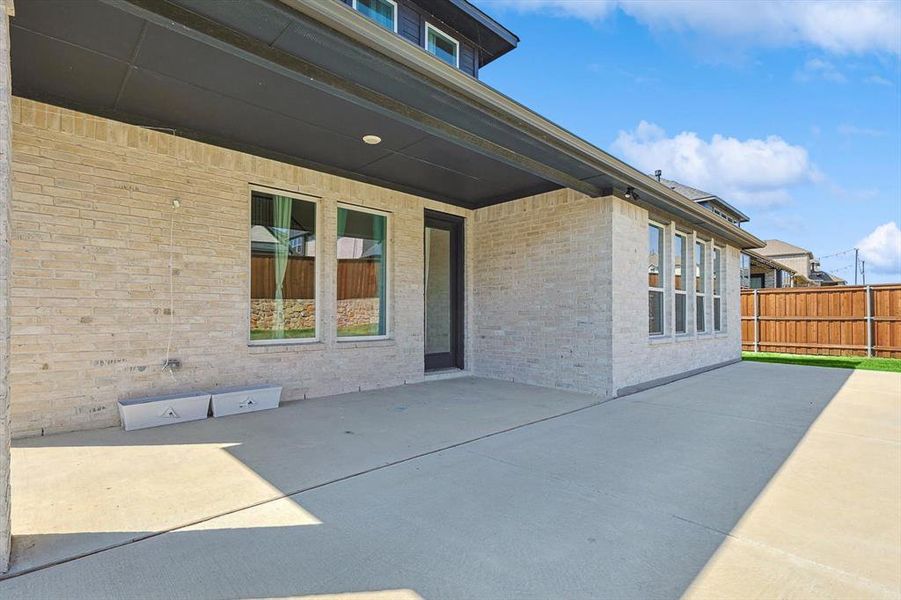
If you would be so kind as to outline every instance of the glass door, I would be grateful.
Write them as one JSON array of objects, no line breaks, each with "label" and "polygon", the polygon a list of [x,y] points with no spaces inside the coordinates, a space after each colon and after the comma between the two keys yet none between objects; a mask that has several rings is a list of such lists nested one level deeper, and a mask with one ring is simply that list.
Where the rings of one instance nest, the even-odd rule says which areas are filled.
[{"label": "glass door", "polygon": [[463,222],[462,218],[426,210],[424,238],[424,296],[425,370],[453,368],[463,368],[463,304],[462,300],[463,284]]}]

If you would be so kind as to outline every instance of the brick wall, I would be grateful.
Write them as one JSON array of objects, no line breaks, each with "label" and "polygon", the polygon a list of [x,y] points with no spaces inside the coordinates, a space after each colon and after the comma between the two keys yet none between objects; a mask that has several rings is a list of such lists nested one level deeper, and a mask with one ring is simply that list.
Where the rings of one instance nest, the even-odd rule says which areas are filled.
[{"label": "brick wall", "polygon": [[4,0],[0,0],[0,574],[7,571],[10,552],[10,481],[9,477],[10,459],[10,398],[8,380],[10,351],[9,298],[10,253],[9,236],[10,228],[9,217],[11,193],[10,184],[11,128],[11,99],[9,17],[12,13],[12,4]]},{"label": "brick wall", "polygon": [[609,376],[611,360],[609,295],[605,293],[610,281],[609,261],[605,257],[601,214],[606,200],[589,198],[572,190],[562,190],[478,210],[474,216],[475,287],[473,301],[477,309],[474,328],[477,363],[473,369],[479,375],[540,385],[591,392],[605,397],[611,394]]},{"label": "brick wall", "polygon": [[[118,424],[117,398],[223,386],[269,382],[285,385],[283,399],[296,399],[420,381],[423,376],[422,236],[424,207],[468,217],[468,211],[428,200],[15,97],[13,101],[12,341],[11,384],[13,433],[20,436]],[[249,183],[320,196],[319,232],[321,343],[285,346],[248,346],[249,308]],[[332,326],[336,311],[334,269],[325,267],[336,261],[336,205],[338,201],[391,211],[389,265],[392,282],[389,296],[391,341],[337,342]],[[182,368],[171,375],[161,369],[172,329],[170,356],[181,360]],[[170,252],[174,312],[170,315]]]},{"label": "brick wall", "polygon": [[[694,277],[687,278],[687,319],[685,335],[675,335],[673,326],[675,314],[672,290],[674,263],[672,248],[672,235],[675,227],[688,234],[690,264],[693,264],[693,250],[696,238],[709,241],[710,237],[694,232],[691,227],[672,221],[667,215],[650,215],[647,210],[618,198],[611,198],[605,215],[607,239],[612,254],[614,275],[611,288],[613,312],[613,387],[617,389],[667,377],[687,371],[740,358],[739,270],[739,250],[714,240],[719,245],[724,246],[722,283],[723,325],[721,333],[713,333],[712,295],[712,277],[708,276],[705,314],[708,333],[697,334],[694,314]],[[666,226],[664,271],[665,291],[665,335],[654,340],[648,336],[648,224],[650,218]],[[707,273],[712,273],[712,250],[707,255]]]},{"label": "brick wall", "polygon": [[[426,199],[17,98],[13,99],[12,304],[11,416],[14,435],[30,435],[118,424],[117,398],[266,382],[282,383],[288,400],[415,382],[423,379],[423,209],[430,208],[466,217],[465,361],[477,375],[587,392],[610,398],[620,388],[738,357],[738,250],[727,247],[724,299],[725,327],[722,334],[650,340],[647,333],[647,211],[616,197],[590,198],[570,190],[561,190],[471,212]],[[250,318],[249,185],[265,186],[319,196],[318,259],[322,265],[318,301],[321,342],[299,345],[247,346]],[[336,206],[339,201],[389,211],[390,341],[337,342],[333,325],[339,313],[335,289]],[[168,349],[183,367],[171,374],[161,368]],[[667,293],[668,328],[672,322],[672,301]],[[695,326],[689,309],[689,332]]]}]

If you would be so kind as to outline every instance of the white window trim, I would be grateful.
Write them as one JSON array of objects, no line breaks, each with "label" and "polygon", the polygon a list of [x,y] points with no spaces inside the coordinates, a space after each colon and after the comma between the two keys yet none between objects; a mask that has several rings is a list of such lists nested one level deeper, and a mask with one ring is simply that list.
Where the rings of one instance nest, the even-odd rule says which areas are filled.
[{"label": "white window trim", "polygon": [[[316,211],[316,225],[315,288],[314,301],[315,311],[314,338],[296,338],[265,340],[252,340],[250,327],[251,299],[250,283],[252,276],[252,240],[249,227],[247,246],[248,251],[247,270],[247,292],[248,303],[246,316],[247,320],[245,329],[247,337],[247,346],[254,346],[307,345],[321,343],[321,297],[322,263],[320,255],[321,245],[320,241],[322,221],[321,198],[309,194],[250,184],[248,190],[248,208],[252,203],[253,192],[257,192],[270,195],[278,195],[313,203]],[[252,229],[252,223],[249,219],[250,226]]]},{"label": "white window trim", "polygon": [[[699,335],[710,333],[710,325],[707,318],[707,289],[709,281],[709,269],[708,264],[711,260],[710,256],[709,243],[705,240],[695,237],[695,243],[692,254],[692,267],[693,275],[695,275],[694,271],[697,266],[697,254],[696,256],[697,245],[701,245],[704,249],[701,265],[702,265],[701,282],[702,289],[699,290],[696,283],[694,287],[695,303],[695,320],[694,324],[695,333]],[[704,328],[699,330],[698,325],[697,299],[699,296],[702,300],[702,304]],[[693,277],[696,282],[698,277]]]},{"label": "white window trim", "polygon": [[[672,238],[678,237],[682,238],[685,251],[685,256],[680,257],[683,261],[682,267],[683,289],[677,289],[675,282],[675,257],[676,259],[675,245],[673,245],[673,263],[674,267],[673,276],[674,304],[673,333],[677,336],[681,336],[688,335],[690,331],[689,327],[688,284],[688,279],[686,271],[686,260],[690,255],[688,251],[691,235],[678,231],[674,231]],[[685,297],[684,305],[685,311],[684,319],[685,327],[684,331],[677,331],[676,327],[677,319],[675,313],[677,304],[675,301],[675,295],[681,295]]]},{"label": "white window trim", "polygon": [[[719,291],[714,284],[712,290],[712,294],[713,300],[712,304],[713,316],[713,332],[718,333],[723,331],[723,320],[722,287],[724,284],[724,248],[714,245],[711,252],[712,274],[715,274],[715,278],[716,283],[719,287]],[[716,327],[717,320],[716,309],[716,300],[719,300],[719,318],[720,328]],[[719,253],[719,270],[717,267],[716,254]]]},{"label": "white window trim", "polygon": [[[399,21],[398,8],[397,3],[393,0],[383,0],[392,5],[393,9],[393,32],[398,34],[399,28]],[[361,12],[358,8],[358,0],[353,0],[352,4],[352,8],[356,11],[360,13],[363,17],[368,19],[372,21],[372,20]]]},{"label": "white window trim", "polygon": [[[393,252],[391,240],[392,230],[392,212],[341,202],[337,202],[335,212],[335,234],[334,243],[336,249],[338,240],[337,231],[337,210],[341,208],[354,211],[382,216],[386,218],[385,244],[384,253],[386,277],[385,286],[385,294],[386,304],[384,308],[385,312],[386,333],[382,335],[368,336],[340,336],[337,332],[337,311],[334,326],[335,338],[337,342],[343,344],[347,343],[390,340],[392,332],[391,324],[392,284],[392,276],[391,259]],[[337,309],[337,277],[335,283],[335,300]],[[337,274],[337,255],[335,255],[335,271]]]},{"label": "white window trim", "polygon": [[666,307],[667,307],[665,290],[666,286],[666,237],[669,230],[668,226],[653,220],[648,220],[648,227],[653,226],[660,229],[661,254],[658,258],[658,267],[660,287],[653,287],[648,285],[648,292],[660,292],[662,301],[661,314],[662,326],[660,333],[653,333],[649,332],[649,337],[653,339],[658,339],[667,336],[667,328]]},{"label": "white window trim", "polygon": [[430,29],[434,31],[454,43],[456,51],[455,54],[455,67],[459,69],[460,59],[460,44],[458,40],[426,21],[425,28],[425,32],[424,47],[427,52],[443,62],[445,62],[429,50],[428,41],[428,35]]}]

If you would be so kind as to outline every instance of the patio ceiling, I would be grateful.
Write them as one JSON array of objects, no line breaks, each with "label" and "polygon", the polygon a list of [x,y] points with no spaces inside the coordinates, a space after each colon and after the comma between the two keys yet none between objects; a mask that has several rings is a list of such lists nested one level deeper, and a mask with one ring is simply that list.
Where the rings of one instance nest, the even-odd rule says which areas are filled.
[{"label": "patio ceiling", "polygon": [[[11,31],[13,94],[135,124],[172,130],[174,134],[470,208],[478,208],[564,187],[597,197],[634,189],[632,201],[670,214],[744,248],[759,247],[763,242],[641,173],[372,22],[336,0],[252,0],[211,2],[200,0],[17,0]],[[361,142],[365,134],[379,135],[383,141],[374,147]]]},{"label": "patio ceiling", "polygon": [[[313,21],[277,3],[260,0],[237,2],[209,2],[204,0],[152,1],[119,1],[19,0],[12,28],[14,94],[136,124],[171,129],[180,135],[472,208],[558,188],[562,185],[517,167],[521,163],[488,157],[482,136],[455,130],[449,123],[467,121],[469,131],[493,125],[506,146],[524,152],[522,136],[465,111],[449,95],[424,84],[420,77],[365,51]],[[377,134],[384,141],[376,146],[365,145],[361,138],[367,134]],[[392,96],[374,90],[388,84]],[[458,143],[461,135],[472,136],[468,143]],[[416,105],[426,107],[429,115],[412,108]]]}]

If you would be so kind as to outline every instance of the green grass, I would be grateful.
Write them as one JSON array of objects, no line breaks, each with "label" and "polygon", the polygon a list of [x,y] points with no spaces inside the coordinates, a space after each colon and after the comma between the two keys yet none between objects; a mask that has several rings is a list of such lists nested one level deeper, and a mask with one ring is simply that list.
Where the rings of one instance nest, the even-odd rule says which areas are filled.
[{"label": "green grass", "polygon": [[379,335],[378,331],[379,323],[375,323],[371,324],[361,324],[338,328],[337,333],[339,337],[370,336],[375,336]]},{"label": "green grass", "polygon": [[[251,330],[250,340],[299,339],[315,337],[315,330],[312,328],[303,329],[285,330],[283,336],[276,336],[276,332],[271,330]],[[338,333],[339,337],[351,337],[374,336],[378,335],[378,323],[374,324],[363,324],[355,325],[339,328]]]},{"label": "green grass", "polygon": [[251,340],[295,339],[310,338],[315,337],[315,330],[312,328],[303,329],[285,330],[283,335],[277,336],[275,331],[271,330],[251,330]]},{"label": "green grass", "polygon": [[892,372],[901,372],[901,359],[883,358],[874,358],[850,356],[828,356],[743,352],[742,356],[744,360],[772,363],[802,365]]}]

